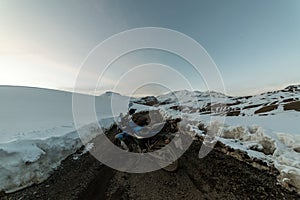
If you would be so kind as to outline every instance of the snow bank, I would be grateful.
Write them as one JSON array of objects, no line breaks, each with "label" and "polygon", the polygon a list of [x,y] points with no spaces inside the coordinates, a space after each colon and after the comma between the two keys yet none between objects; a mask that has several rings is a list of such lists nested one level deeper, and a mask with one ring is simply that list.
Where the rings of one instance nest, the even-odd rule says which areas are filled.
[{"label": "snow bank", "polygon": [[[81,128],[81,133],[80,138],[76,130],[74,131],[59,137],[54,136],[50,136],[46,139],[35,139],[17,140],[10,142],[0,144],[0,155],[1,159],[0,166],[0,191],[4,191],[10,193],[31,185],[35,183],[39,183],[47,179],[54,169],[56,169],[65,158],[74,153],[83,145],[83,142],[89,141],[94,138],[100,133],[99,128],[97,123],[93,123]],[[105,121],[106,128],[109,129],[114,123],[113,118],[110,118]]]},{"label": "snow bank", "polygon": [[81,142],[76,133],[72,132],[62,137],[52,137],[45,140],[19,140],[0,145],[0,153],[1,157],[0,170],[1,177],[0,178],[0,191],[12,192],[36,183],[39,183],[46,179],[50,174],[60,163],[64,159],[69,155],[82,146]]},{"label": "snow bank", "polygon": [[[234,149],[238,149],[243,151],[247,153],[251,158],[257,158],[263,161],[269,165],[273,165],[280,173],[278,180],[282,185],[292,189],[294,189],[300,193],[300,152],[298,151],[300,146],[300,135],[295,135],[286,133],[282,133],[260,127],[255,125],[253,126],[243,126],[239,125],[235,126],[230,126],[226,125],[223,127],[217,127],[219,128],[223,128],[224,132],[216,138],[221,142],[226,145]],[[193,125],[189,124],[190,131],[194,133],[205,137],[205,133],[203,131],[199,130],[198,125]],[[209,124],[207,124],[206,128],[209,129],[211,128]]]},{"label": "snow bank", "polygon": [[[0,89],[1,98],[0,109],[0,161],[0,191],[11,192],[24,188],[35,183],[39,183],[48,178],[55,168],[60,165],[61,161],[78,150],[82,145],[94,138],[100,133],[99,124],[105,129],[109,129],[114,123],[114,117],[111,111],[111,98],[112,94],[104,94],[95,98],[96,111],[99,122],[91,122],[82,126],[80,132],[80,139],[73,122],[72,105],[72,94],[67,92],[44,89],[21,87],[6,87],[2,86]],[[120,95],[116,95],[116,100],[124,101],[127,98]],[[82,113],[84,115],[89,113]]]},{"label": "snow bank", "polygon": [[299,127],[300,113],[293,111],[277,112],[276,115],[271,115],[267,117],[258,116],[240,117],[230,117],[226,118],[226,124],[231,127],[236,126],[245,127],[253,130],[246,132],[243,138],[234,138],[240,140],[244,145],[248,144],[247,152],[251,149],[265,153],[261,159],[266,159],[268,156],[271,157],[273,163],[280,173],[278,180],[282,185],[289,187],[295,187],[300,194],[300,154],[297,150],[300,146],[300,136]]}]

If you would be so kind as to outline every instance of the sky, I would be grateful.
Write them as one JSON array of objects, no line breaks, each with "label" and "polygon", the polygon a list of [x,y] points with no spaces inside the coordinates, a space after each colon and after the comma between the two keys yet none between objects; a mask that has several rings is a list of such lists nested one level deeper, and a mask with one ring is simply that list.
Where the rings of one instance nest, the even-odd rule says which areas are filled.
[{"label": "sky", "polygon": [[[300,84],[300,0],[254,0],[250,1],[242,0],[231,0],[225,1],[217,0],[189,0],[185,1],[177,0],[104,0],[100,1],[64,0],[41,1],[37,0],[0,0],[0,85],[18,85],[67,90],[73,90],[80,69],[92,49],[108,38],[123,31],[135,28],[148,27],[161,27],[178,31],[192,38],[204,47],[217,66],[223,80],[227,95],[245,95],[254,94],[270,90],[281,89],[289,84]],[[169,66],[185,76],[192,83],[194,90],[207,90],[204,79],[193,72],[192,65],[176,55],[159,50],[143,49],[123,56],[112,64],[104,74],[105,81],[101,82],[101,87],[97,87],[99,93],[108,90],[114,90],[123,94],[129,93],[128,88],[139,88],[134,93],[147,94],[158,94],[172,88],[185,90],[186,86],[167,71],[162,70],[159,74],[147,69],[161,69],[165,66]],[[97,62],[92,63],[96,68],[84,73],[84,84],[80,85],[82,92],[90,92],[95,90],[95,85],[88,81],[100,76],[97,72]],[[149,81],[151,77],[158,77],[168,83],[168,87],[160,86],[138,85],[133,79],[143,80],[146,76]],[[130,79],[122,76],[138,65],[142,65],[148,73],[137,70]],[[122,79],[122,84],[114,87]]]}]

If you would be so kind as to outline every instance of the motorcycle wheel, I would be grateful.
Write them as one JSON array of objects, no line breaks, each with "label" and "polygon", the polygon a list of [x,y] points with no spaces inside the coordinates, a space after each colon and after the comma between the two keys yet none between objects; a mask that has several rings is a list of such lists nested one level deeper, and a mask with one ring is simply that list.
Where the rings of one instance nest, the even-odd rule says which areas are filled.
[{"label": "motorcycle wheel", "polygon": [[[177,171],[179,166],[179,162],[176,157],[171,148],[167,148],[160,157],[164,157],[162,158],[168,160],[168,164],[169,163],[171,159],[173,162],[170,164],[166,166],[165,167],[166,164],[167,163],[162,160],[161,160],[157,163],[161,166],[165,166],[163,167],[162,168],[162,169],[168,172],[173,172]],[[174,159],[175,161],[173,161]]]},{"label": "motorcycle wheel", "polygon": [[163,168],[163,170],[167,171],[168,172],[176,172],[178,170],[179,164],[178,160],[175,161],[169,165]]}]

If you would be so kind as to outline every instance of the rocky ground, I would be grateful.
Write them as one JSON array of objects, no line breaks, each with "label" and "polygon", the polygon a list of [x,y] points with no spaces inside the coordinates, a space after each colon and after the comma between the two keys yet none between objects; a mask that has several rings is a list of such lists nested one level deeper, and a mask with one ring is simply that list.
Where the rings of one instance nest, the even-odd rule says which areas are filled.
[{"label": "rocky ground", "polygon": [[[229,150],[220,144],[203,159],[198,159],[198,152],[202,141],[195,141],[189,149],[180,159],[180,167],[177,172],[171,173],[161,170],[149,173],[141,174],[129,174],[116,171],[102,164],[89,154],[84,154],[77,160],[73,159],[74,155],[69,156],[47,181],[30,187],[12,194],[2,195],[1,199],[66,199],[108,199],[112,200],[117,199],[206,199],[300,199],[300,196],[283,188],[277,183],[276,176],[279,173],[273,168],[267,168],[260,163],[255,161],[249,162],[239,161],[243,159],[243,155],[238,153],[234,156],[232,152],[229,155]],[[253,167],[253,165],[261,165],[260,169]]]}]

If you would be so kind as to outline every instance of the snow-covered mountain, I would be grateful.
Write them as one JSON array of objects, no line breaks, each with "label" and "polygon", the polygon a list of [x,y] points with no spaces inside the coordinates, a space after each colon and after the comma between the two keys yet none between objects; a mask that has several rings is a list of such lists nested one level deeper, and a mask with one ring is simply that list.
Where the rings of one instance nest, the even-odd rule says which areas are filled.
[{"label": "snow-covered mountain", "polygon": [[189,112],[198,112],[203,115],[207,114],[211,114],[218,111],[216,110],[221,108],[225,115],[230,116],[249,116],[256,115],[263,116],[272,115],[278,112],[290,110],[300,111],[300,85],[295,85],[293,86],[289,86],[282,90],[275,91],[261,94],[253,96],[247,96],[237,97],[227,96],[221,93],[213,92],[185,91],[187,90],[173,92],[163,95],[157,97],[158,102],[160,102],[156,104],[173,106],[177,105],[178,106],[173,108],[175,109],[187,110]]}]

